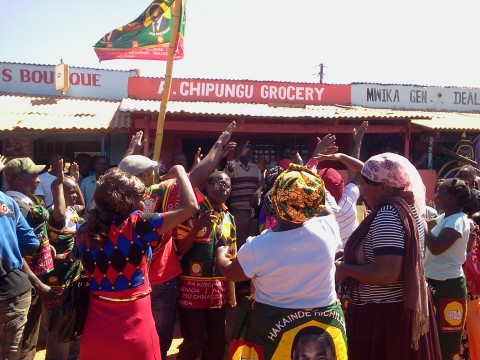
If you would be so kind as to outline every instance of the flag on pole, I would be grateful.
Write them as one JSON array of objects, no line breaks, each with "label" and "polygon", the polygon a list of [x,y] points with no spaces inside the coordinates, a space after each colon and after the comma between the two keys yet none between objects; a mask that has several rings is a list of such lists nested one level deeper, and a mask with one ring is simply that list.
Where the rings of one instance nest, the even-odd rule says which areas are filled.
[{"label": "flag on pole", "polygon": [[174,57],[175,61],[184,57],[183,50],[185,22],[185,0],[178,1],[170,0],[161,0],[159,1],[153,1],[148,7],[138,18],[128,24],[113,30],[105,35],[94,45],[94,49],[100,61],[116,59],[128,59],[167,60],[168,50],[173,28],[174,12],[173,6],[181,6],[176,50]]}]

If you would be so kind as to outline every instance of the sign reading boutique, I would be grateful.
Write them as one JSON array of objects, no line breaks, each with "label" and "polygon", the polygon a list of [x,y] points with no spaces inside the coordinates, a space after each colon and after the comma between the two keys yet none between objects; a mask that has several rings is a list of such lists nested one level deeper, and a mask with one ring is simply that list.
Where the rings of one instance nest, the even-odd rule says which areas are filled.
[{"label": "sign reading boutique", "polygon": [[465,112],[472,111],[480,111],[480,89],[474,88],[444,87],[430,87],[410,85],[395,85],[367,84],[351,84],[351,97],[352,105],[379,108],[404,109],[435,110],[441,111],[446,110]]},{"label": "sign reading boutique", "polygon": [[[334,105],[339,104],[346,105],[350,104],[350,85],[333,85],[306,83],[267,82],[259,81],[237,80],[182,79],[173,79],[170,95],[170,100],[177,101],[233,102],[238,103],[257,103],[261,104],[280,103],[286,103],[312,105]],[[153,78],[131,77],[128,82],[128,96],[132,98],[155,100],[161,99],[165,84],[165,78]]]},{"label": "sign reading boutique", "polygon": [[[127,80],[130,74],[128,71],[119,71],[72,67],[69,68],[69,88],[66,95],[73,97],[83,97],[119,100],[127,96]],[[11,93],[17,93],[43,95],[60,95],[55,89],[55,65],[37,65],[13,63],[0,63],[0,92]]]}]

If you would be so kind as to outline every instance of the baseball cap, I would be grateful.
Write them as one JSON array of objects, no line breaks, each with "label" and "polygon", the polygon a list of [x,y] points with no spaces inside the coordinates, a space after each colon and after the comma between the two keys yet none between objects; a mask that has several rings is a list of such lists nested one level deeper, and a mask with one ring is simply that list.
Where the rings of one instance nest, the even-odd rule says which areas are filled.
[{"label": "baseball cap", "polygon": [[30,158],[26,157],[24,158],[15,158],[9,161],[6,165],[3,171],[5,175],[9,177],[21,175],[26,173],[31,174],[37,174],[41,172],[47,165],[36,165]]},{"label": "baseball cap", "polygon": [[159,165],[156,161],[152,160],[147,157],[140,155],[129,155],[124,158],[118,165],[119,169],[128,173],[132,175],[138,175],[143,172],[153,168],[155,168]]}]

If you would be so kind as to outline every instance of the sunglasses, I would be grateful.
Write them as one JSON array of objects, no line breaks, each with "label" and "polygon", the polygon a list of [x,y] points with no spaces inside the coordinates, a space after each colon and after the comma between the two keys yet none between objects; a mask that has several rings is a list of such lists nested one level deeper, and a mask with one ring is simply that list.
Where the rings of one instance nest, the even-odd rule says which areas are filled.
[{"label": "sunglasses", "polygon": [[214,188],[218,190],[226,190],[231,188],[231,185],[225,182],[221,181],[216,182],[210,181],[209,180],[209,184],[215,185],[214,186]]}]

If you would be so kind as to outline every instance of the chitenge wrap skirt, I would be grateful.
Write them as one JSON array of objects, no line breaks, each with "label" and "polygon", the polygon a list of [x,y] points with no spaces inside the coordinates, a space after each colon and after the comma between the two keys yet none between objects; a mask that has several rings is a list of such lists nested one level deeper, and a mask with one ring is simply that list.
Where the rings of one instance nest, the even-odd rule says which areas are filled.
[{"label": "chitenge wrap skirt", "polygon": [[145,290],[137,288],[106,294],[102,292],[103,297],[98,295],[100,292],[92,292],[90,299],[87,318],[80,345],[80,360],[105,360],[112,359],[119,360],[126,359],[161,360],[159,338],[157,334],[151,308],[151,299],[147,286]]},{"label": "chitenge wrap skirt", "polygon": [[411,347],[412,332],[403,315],[403,302],[383,303],[369,303],[362,305],[349,303],[346,311],[347,345],[349,358],[357,360],[382,360],[386,359],[393,360],[442,360],[431,297],[429,295],[429,330],[426,335],[422,336],[419,341],[419,349],[414,351]]}]

